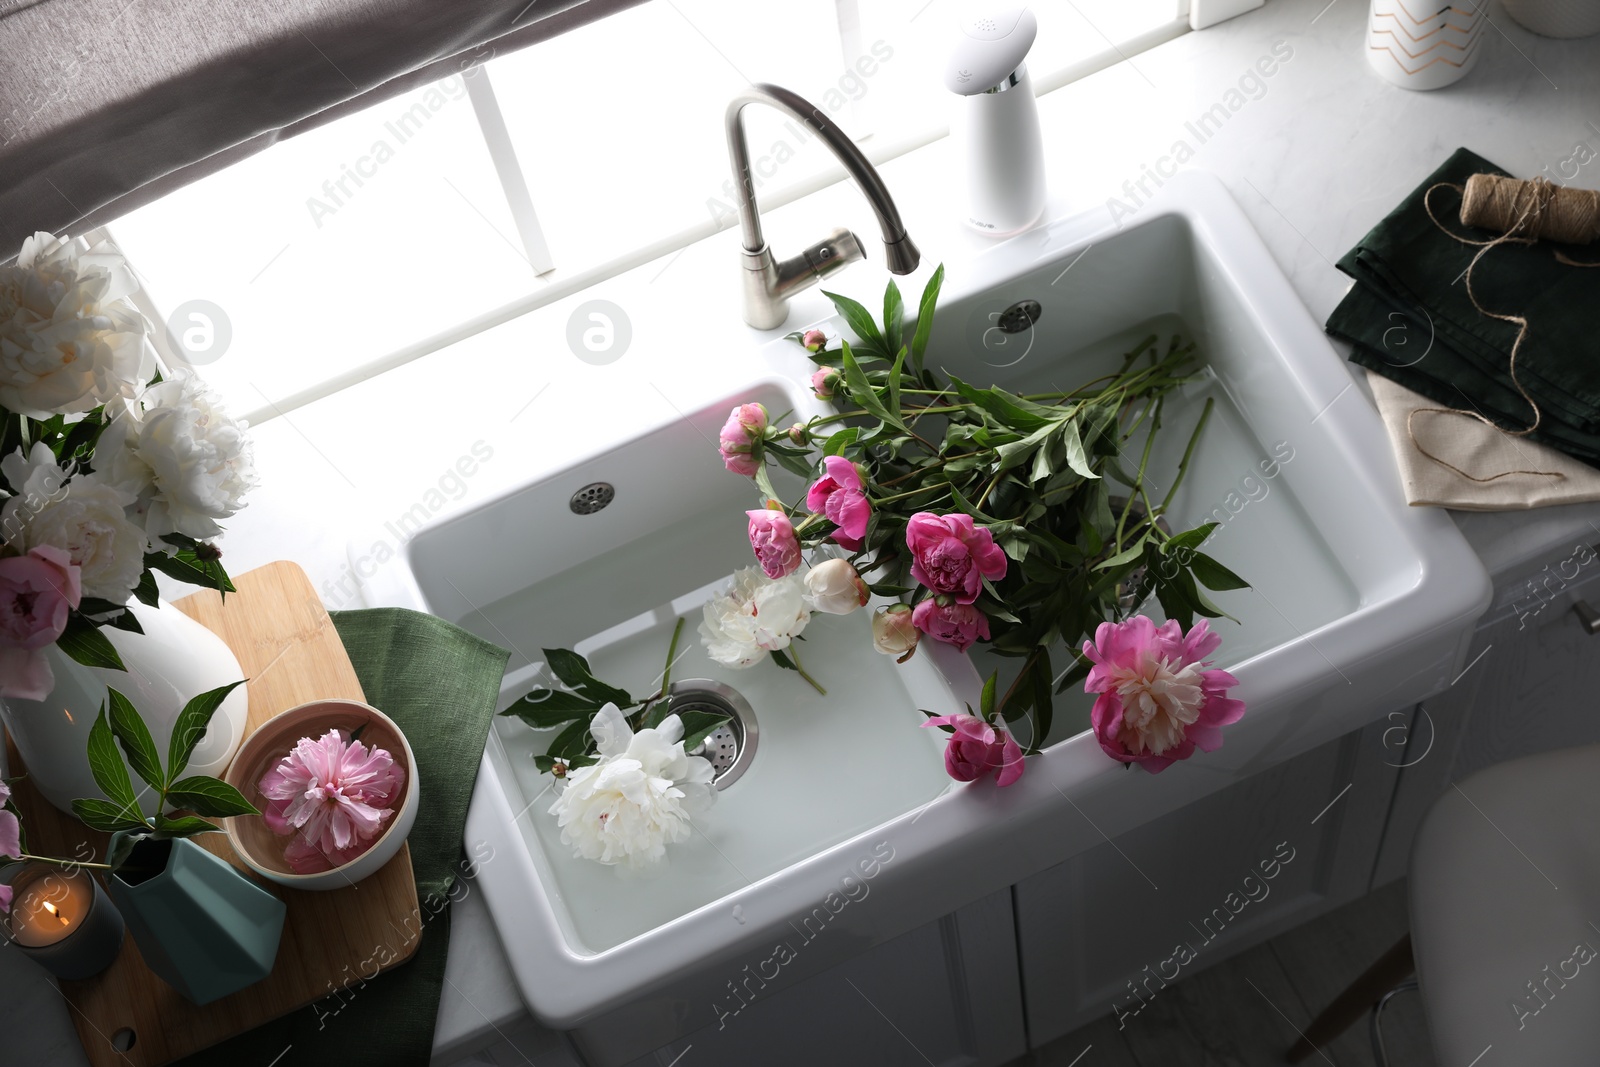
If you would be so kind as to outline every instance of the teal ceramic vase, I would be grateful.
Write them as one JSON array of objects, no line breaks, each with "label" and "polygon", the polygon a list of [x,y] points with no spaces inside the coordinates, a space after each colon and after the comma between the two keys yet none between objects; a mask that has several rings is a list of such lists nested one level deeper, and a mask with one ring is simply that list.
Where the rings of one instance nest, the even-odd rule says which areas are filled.
[{"label": "teal ceramic vase", "polygon": [[198,1006],[210,1003],[260,981],[272,971],[287,908],[282,901],[223,860],[188,840],[143,840],[135,845],[126,864],[106,879],[107,889],[123,916],[128,929],[149,969]]}]

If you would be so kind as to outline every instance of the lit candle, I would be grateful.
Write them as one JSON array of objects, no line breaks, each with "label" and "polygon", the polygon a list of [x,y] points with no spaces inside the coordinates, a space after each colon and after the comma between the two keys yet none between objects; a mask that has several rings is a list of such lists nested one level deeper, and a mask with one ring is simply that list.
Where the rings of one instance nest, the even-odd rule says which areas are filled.
[{"label": "lit candle", "polygon": [[28,863],[9,880],[14,894],[6,925],[9,936],[21,951],[61,979],[86,978],[107,968],[119,953],[124,933],[123,918],[92,877],[84,870],[71,870],[41,863]]}]

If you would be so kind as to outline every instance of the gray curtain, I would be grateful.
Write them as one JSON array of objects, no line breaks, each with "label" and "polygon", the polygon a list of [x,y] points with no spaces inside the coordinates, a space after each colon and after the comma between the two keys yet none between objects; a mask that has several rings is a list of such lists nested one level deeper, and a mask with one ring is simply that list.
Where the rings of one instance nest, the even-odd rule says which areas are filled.
[{"label": "gray curtain", "polygon": [[644,0],[124,0],[0,0],[0,263],[12,257],[25,236],[37,230],[77,234],[308,128],[639,3]]}]

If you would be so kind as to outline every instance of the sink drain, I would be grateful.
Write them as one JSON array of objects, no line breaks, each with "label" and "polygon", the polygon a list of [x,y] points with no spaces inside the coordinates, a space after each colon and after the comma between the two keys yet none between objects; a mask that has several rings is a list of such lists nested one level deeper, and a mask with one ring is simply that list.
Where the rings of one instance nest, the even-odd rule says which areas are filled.
[{"label": "sink drain", "polygon": [[569,500],[569,507],[572,512],[579,515],[594,514],[609,505],[615,497],[614,487],[608,482],[595,482],[587,485],[574,492]]},{"label": "sink drain", "polygon": [[671,683],[672,711],[681,715],[695,710],[728,715],[730,719],[718,727],[688,754],[704,757],[711,763],[717,789],[725,789],[744,773],[753,758],[758,743],[758,729],[754,711],[742,695],[728,685],[709,679],[686,679]]}]

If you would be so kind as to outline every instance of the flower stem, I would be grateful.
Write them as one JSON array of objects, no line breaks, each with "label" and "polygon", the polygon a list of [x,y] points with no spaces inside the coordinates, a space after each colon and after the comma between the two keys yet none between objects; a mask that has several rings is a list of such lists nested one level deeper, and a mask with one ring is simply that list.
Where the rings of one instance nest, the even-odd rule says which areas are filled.
[{"label": "flower stem", "polygon": [[[1136,478],[1138,494],[1130,491],[1129,497],[1118,523],[1115,546],[1119,554],[1123,549],[1123,543],[1125,524],[1130,514],[1137,496],[1143,496],[1143,488],[1146,471],[1153,444],[1161,425],[1161,411],[1165,397],[1156,399],[1146,411],[1152,416],[1152,423],[1143,450]],[[1144,421],[1145,413],[1141,413],[1135,427]],[[1149,521],[1153,524],[1155,520],[1155,514],[1147,514]],[[1148,501],[1146,501],[1147,513],[1149,509]]]},{"label": "flower stem", "polygon": [[23,853],[16,858],[20,860],[27,860],[46,863],[64,867],[78,867],[109,871],[113,869],[109,864],[65,859]]},{"label": "flower stem", "polygon": [[895,501],[919,494],[933,488],[949,488],[949,481],[928,484],[915,489],[875,500],[873,505],[880,505]]},{"label": "flower stem", "polygon": [[1161,504],[1161,511],[1165,512],[1183,481],[1199,439],[1209,419],[1215,403],[1214,397],[1208,397],[1199,420],[1193,432],[1180,462],[1174,483]]},{"label": "flower stem", "polygon": [[661,679],[661,690],[663,694],[667,693],[670,687],[670,677],[675,658],[676,652],[683,627],[686,619],[681,615],[677,621],[670,642],[665,665]]},{"label": "flower stem", "polygon": [[803,667],[798,652],[798,644],[792,641],[785,652],[793,664],[798,674],[807,682],[821,695],[827,696],[825,688],[816,681]]},{"label": "flower stem", "polygon": [[[1027,679],[1038,657],[1043,650],[1043,646],[1035,646],[1027,658],[1018,674],[995,707],[995,713],[1004,719],[1004,710],[1022,682]],[[1035,745],[1039,739],[1034,739]]]}]

